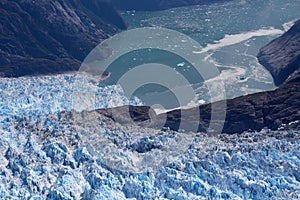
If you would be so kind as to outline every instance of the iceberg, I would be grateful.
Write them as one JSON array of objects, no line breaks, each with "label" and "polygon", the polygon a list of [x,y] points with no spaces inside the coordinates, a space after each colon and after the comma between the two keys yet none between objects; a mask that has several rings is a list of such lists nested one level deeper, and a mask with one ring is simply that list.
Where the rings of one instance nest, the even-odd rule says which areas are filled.
[{"label": "iceberg", "polygon": [[177,64],[177,67],[184,67],[186,63],[185,62],[181,62]]}]

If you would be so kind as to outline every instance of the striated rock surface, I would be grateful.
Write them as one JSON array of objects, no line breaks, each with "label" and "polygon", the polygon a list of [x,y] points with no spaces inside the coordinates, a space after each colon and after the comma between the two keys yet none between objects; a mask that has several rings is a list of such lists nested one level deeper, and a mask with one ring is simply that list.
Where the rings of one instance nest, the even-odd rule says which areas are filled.
[{"label": "striated rock surface", "polygon": [[288,77],[296,71],[300,69],[300,19],[295,24],[290,30],[261,49],[258,55],[259,62],[267,68],[273,76],[275,84],[278,85],[282,84]]},{"label": "striated rock surface", "polygon": [[55,73],[63,71],[75,70],[79,68],[80,63],[95,46],[108,37],[122,29],[126,28],[124,21],[110,4],[105,1],[101,0],[86,1],[82,0],[73,0],[69,1],[63,0],[52,1],[44,0],[37,1],[25,0],[0,0],[0,7],[0,75],[7,77],[14,77],[27,75]]}]

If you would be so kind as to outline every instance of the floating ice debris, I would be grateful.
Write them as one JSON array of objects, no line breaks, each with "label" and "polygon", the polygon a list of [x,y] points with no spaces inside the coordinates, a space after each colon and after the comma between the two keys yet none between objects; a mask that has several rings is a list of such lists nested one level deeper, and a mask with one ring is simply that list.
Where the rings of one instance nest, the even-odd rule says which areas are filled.
[{"label": "floating ice debris", "polygon": [[181,62],[177,64],[177,67],[184,67],[186,63],[185,62]]},{"label": "floating ice debris", "polygon": [[205,104],[206,102],[206,101],[202,99],[197,102],[200,104]]}]

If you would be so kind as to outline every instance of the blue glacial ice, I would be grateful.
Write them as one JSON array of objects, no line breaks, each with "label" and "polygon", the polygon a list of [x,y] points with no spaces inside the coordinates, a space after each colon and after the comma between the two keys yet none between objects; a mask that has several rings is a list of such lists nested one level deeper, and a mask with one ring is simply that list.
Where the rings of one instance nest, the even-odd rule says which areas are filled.
[{"label": "blue glacial ice", "polygon": [[0,78],[0,119],[6,118],[8,116],[33,116],[59,112],[64,111],[76,110],[78,111],[121,106],[130,104],[131,105],[143,105],[137,98],[133,98],[133,100],[128,100],[125,96],[121,87],[116,85],[102,87],[98,87],[91,79],[92,78],[83,75],[73,74],[65,74],[67,75],[47,76],[26,77],[18,78]]},{"label": "blue glacial ice", "polygon": [[[300,199],[300,132],[296,130],[249,132],[237,135],[221,135],[217,137],[211,137],[201,133],[180,133],[168,130],[163,131],[133,126],[124,127],[101,115],[95,111],[89,112],[77,112],[72,106],[70,86],[75,87],[72,83],[72,75],[14,79],[1,79],[0,86],[1,90],[0,155],[0,199],[136,199],[292,199]],[[118,86],[108,86],[102,89],[92,85],[101,100],[95,107],[112,107],[125,104],[139,104],[139,101],[131,102],[124,96]],[[28,107],[35,108],[30,113]],[[71,112],[60,112],[65,110]]]}]

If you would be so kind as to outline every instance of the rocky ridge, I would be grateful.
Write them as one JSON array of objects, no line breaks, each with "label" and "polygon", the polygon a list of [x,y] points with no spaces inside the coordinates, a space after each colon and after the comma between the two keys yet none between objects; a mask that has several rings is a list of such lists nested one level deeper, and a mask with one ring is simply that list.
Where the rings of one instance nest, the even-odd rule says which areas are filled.
[{"label": "rocky ridge", "polygon": [[[227,100],[226,116],[222,132],[233,134],[251,130],[261,130],[265,128],[276,130],[284,124],[288,124],[292,122],[300,120],[300,114],[299,110],[300,104],[300,75],[292,81],[285,84],[274,91],[258,93],[236,98],[231,100]],[[164,127],[168,127],[172,130],[178,131],[181,123],[181,110],[175,110],[167,113],[167,120],[165,114],[155,115],[154,111],[147,107],[130,107],[129,109],[133,120],[142,126],[151,119],[151,123],[150,127],[159,128],[162,120],[166,120]],[[211,120],[211,106],[218,107],[218,104],[224,104],[221,102],[214,102],[216,103],[203,105],[199,107],[185,110],[185,121],[187,121],[191,124],[198,124],[198,132],[207,132],[210,123],[217,124],[221,122],[217,120],[215,121]],[[115,118],[124,125],[131,123],[131,119],[121,120],[126,114],[127,106],[108,109],[100,109],[99,112],[111,118]],[[200,112],[200,120],[195,114],[198,108]],[[187,126],[183,129],[188,132],[193,130]],[[219,110],[220,114],[223,110]]]}]

